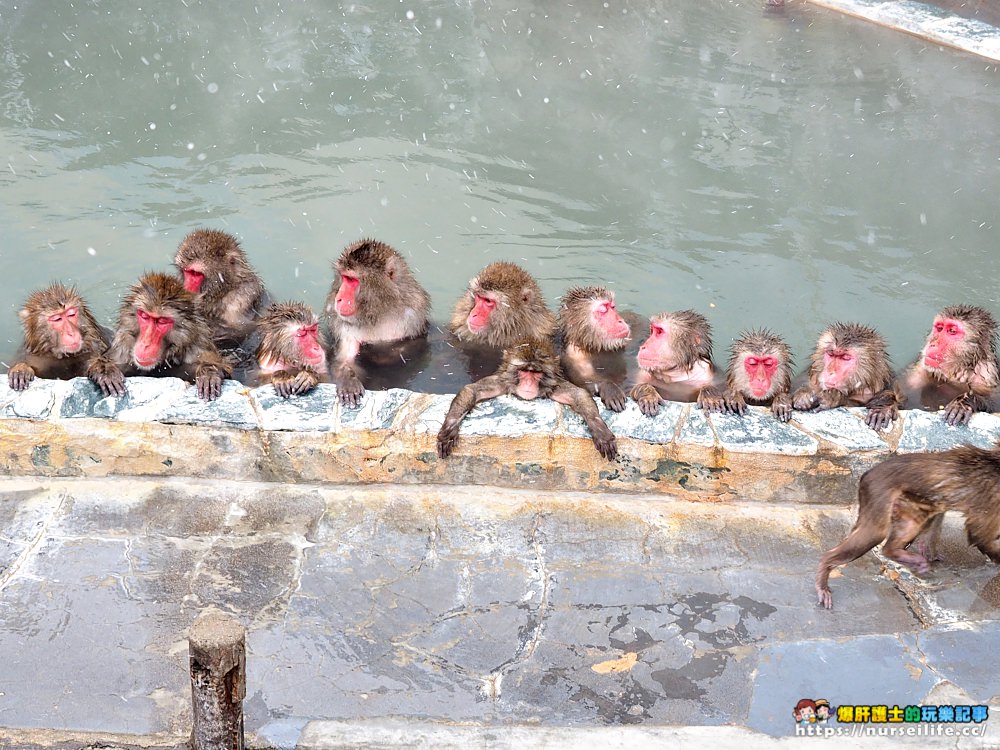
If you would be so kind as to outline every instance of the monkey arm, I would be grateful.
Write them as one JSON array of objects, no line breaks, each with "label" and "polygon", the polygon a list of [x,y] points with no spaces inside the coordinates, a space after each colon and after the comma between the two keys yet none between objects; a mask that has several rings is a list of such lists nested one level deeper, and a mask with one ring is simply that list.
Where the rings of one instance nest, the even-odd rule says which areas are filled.
[{"label": "monkey arm", "polygon": [[594,444],[600,454],[608,460],[613,460],[617,455],[617,449],[616,438],[602,418],[593,399],[585,390],[566,381],[560,379],[550,396],[552,400],[568,406],[576,413],[583,418],[591,432]]},{"label": "monkey arm", "polygon": [[509,391],[502,376],[494,375],[485,378],[463,387],[453,400],[437,436],[437,450],[440,458],[447,458],[452,452],[458,440],[460,424],[467,414],[471,412],[477,403],[497,397]]}]

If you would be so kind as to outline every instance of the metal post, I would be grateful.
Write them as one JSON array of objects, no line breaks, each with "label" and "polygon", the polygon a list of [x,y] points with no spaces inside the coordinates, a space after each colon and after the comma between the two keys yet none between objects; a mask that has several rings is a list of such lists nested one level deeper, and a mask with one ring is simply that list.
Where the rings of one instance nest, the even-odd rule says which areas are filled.
[{"label": "metal post", "polygon": [[208,611],[199,616],[190,629],[189,646],[193,709],[192,746],[194,750],[244,750],[243,710],[242,702],[246,692],[245,647],[245,629],[236,619],[217,611]]}]

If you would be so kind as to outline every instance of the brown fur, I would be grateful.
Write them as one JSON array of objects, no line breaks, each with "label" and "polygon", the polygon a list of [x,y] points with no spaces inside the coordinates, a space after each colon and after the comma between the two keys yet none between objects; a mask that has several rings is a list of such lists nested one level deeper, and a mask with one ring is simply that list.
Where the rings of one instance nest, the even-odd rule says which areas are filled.
[{"label": "brown fur", "polygon": [[920,574],[931,568],[926,557],[910,545],[922,531],[938,529],[944,512],[952,510],[965,514],[967,539],[995,562],[1000,563],[1000,446],[987,450],[971,446],[964,446],[943,452],[899,455],[887,459],[863,475],[859,487],[858,500],[859,504],[858,519],[844,542],[823,554],[816,575],[815,586],[819,603],[827,608],[832,608],[832,594],[828,585],[829,574],[834,567],[854,561],[884,540],[883,554]]},{"label": "brown fur", "polygon": [[[318,325],[318,317],[308,306],[300,302],[272,303],[263,313],[258,324],[261,340],[255,356],[259,366],[266,367],[269,363],[280,362],[284,364],[283,368],[272,373],[260,372],[259,382],[272,384],[279,395],[286,397],[305,393],[327,378],[325,364],[321,369],[305,360],[292,332],[295,327]],[[318,344],[326,351],[329,347],[322,329],[317,329]]]},{"label": "brown fur", "polygon": [[[593,398],[583,389],[573,385],[563,378],[553,344],[546,338],[528,340],[505,350],[501,366],[495,374],[463,387],[452,403],[437,437],[438,457],[445,458],[451,454],[458,440],[460,424],[477,403],[503,395],[516,395],[522,398],[550,398],[569,407],[583,418],[591,431],[593,441],[600,454],[611,461],[617,454],[616,438],[600,416]],[[538,380],[537,394],[525,395],[522,386],[525,376]]]},{"label": "brown fur", "polygon": [[[906,397],[906,407],[913,408],[941,409],[945,421],[951,425],[965,424],[976,411],[992,411],[1000,378],[996,347],[997,322],[984,308],[968,305],[944,307],[935,318],[921,354],[900,376],[898,385]],[[924,361],[924,355],[935,339],[934,325],[944,319],[955,319],[965,324],[966,338],[954,349],[949,347],[947,360],[939,367],[928,367]]]},{"label": "brown fur", "polygon": [[[614,293],[603,287],[576,287],[568,290],[562,297],[558,317],[558,327],[563,345],[562,366],[567,378],[573,383],[600,397],[606,407],[616,412],[624,411],[627,397],[623,387],[627,370],[623,352],[631,338],[631,334],[615,339],[601,328],[595,318],[595,306],[606,302],[613,307],[615,302]],[[616,311],[610,310],[611,315],[623,319]]]},{"label": "brown fur", "polygon": [[[792,374],[792,362],[790,349],[781,337],[764,328],[743,332],[731,344],[726,376],[727,386],[724,395],[712,394],[708,388],[699,396],[699,405],[707,411],[726,412],[743,415],[747,404],[771,406],[774,416],[781,421],[789,421],[792,410],[790,390]],[[743,362],[749,355],[759,358],[772,357],[778,361],[777,369],[771,379],[769,388],[763,397],[755,397]]]},{"label": "brown fur", "polygon": [[[811,358],[807,384],[793,395],[793,407],[798,410],[823,410],[852,405],[869,406],[866,423],[874,429],[886,429],[898,415],[898,404],[902,397],[895,388],[885,340],[874,328],[860,324],[836,322],[822,332]],[[824,388],[821,382],[826,366],[827,354],[849,351],[855,359],[849,382],[836,388]]]},{"label": "brown fur", "polygon": [[[452,333],[463,342],[483,344],[496,349],[502,349],[529,338],[546,338],[552,336],[555,328],[555,319],[547,307],[538,284],[528,272],[513,263],[500,261],[489,265],[470,281],[469,287],[455,305],[450,326]],[[474,306],[476,295],[485,295],[496,299],[497,304],[486,330],[476,333],[470,330],[467,323]]]},{"label": "brown fur", "polygon": [[[9,386],[15,390],[25,390],[35,377],[66,379],[85,375],[87,363],[92,356],[103,352],[108,343],[107,334],[98,323],[76,289],[56,282],[44,289],[37,290],[28,297],[18,314],[24,331],[23,342],[17,360],[8,373]],[[66,351],[59,335],[49,323],[48,318],[71,307],[77,308],[77,327],[81,341],[80,349],[75,352]]]},{"label": "brown fur", "polygon": [[[139,279],[124,298],[119,312],[118,327],[108,351],[90,360],[87,375],[108,395],[120,396],[125,394],[125,375],[174,376],[195,382],[199,397],[210,401],[220,396],[222,380],[230,375],[232,369],[219,355],[193,295],[185,290],[177,278],[161,273],[147,273]],[[139,309],[155,317],[171,317],[174,322],[173,328],[163,337],[157,363],[150,369],[140,367],[135,360],[135,347],[140,335],[138,316]]]},{"label": "brown fur", "polygon": [[263,283],[250,264],[237,239],[228,233],[212,229],[198,229],[187,235],[181,243],[175,257],[175,265],[181,271],[196,263],[203,264],[205,279],[195,299],[217,343],[241,343],[253,331],[259,310],[263,305],[266,297]]},{"label": "brown fur", "polygon": [[[367,344],[387,344],[426,336],[428,326],[427,317],[430,305],[430,297],[413,275],[404,258],[388,244],[372,239],[363,239],[346,247],[334,265],[337,272],[326,301],[326,316],[338,346],[336,359],[331,365],[331,372],[343,404],[356,407],[365,391],[354,365],[360,346]],[[357,312],[348,318],[339,314],[335,305],[341,289],[343,273],[354,274],[360,281],[355,297]]]}]

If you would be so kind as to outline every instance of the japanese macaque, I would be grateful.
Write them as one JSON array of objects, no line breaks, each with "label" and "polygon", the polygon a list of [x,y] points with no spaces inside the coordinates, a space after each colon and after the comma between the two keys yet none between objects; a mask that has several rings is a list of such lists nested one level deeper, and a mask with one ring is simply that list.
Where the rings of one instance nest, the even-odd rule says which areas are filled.
[{"label": "japanese macaque", "polygon": [[471,280],[466,291],[455,304],[449,328],[462,344],[473,349],[469,361],[470,374],[477,380],[484,373],[494,371],[499,364],[501,351],[514,344],[532,338],[549,338],[555,332],[555,318],[548,309],[538,284],[528,272],[513,263],[502,261],[490,264]]},{"label": "japanese macaque", "polygon": [[798,410],[823,410],[852,405],[869,407],[865,422],[873,429],[886,429],[898,415],[898,405],[902,397],[895,389],[884,338],[873,328],[855,323],[834,323],[821,334],[811,358],[807,384],[796,391],[793,397],[793,407]]},{"label": "japanese macaque", "polygon": [[[428,326],[427,317],[430,302],[429,295],[416,280],[403,257],[389,245],[372,239],[364,239],[347,246],[335,264],[336,276],[326,301],[326,312],[331,330],[336,339],[336,356],[330,370],[342,403],[356,408],[365,390],[354,362],[364,345],[392,344],[425,338]],[[406,360],[404,347],[400,347],[399,356]]]},{"label": "japanese macaque", "polygon": [[9,387],[18,391],[26,390],[35,377],[65,379],[86,375],[87,363],[91,357],[104,351],[108,343],[108,334],[98,324],[78,292],[59,283],[53,283],[47,288],[33,292],[27,299],[18,314],[24,331],[23,343],[16,362],[8,372]]},{"label": "japanese macaque", "polygon": [[763,328],[742,333],[731,345],[727,374],[727,387],[721,394],[710,389],[703,390],[698,399],[699,406],[707,411],[744,415],[747,404],[770,406],[775,417],[783,422],[789,421],[792,413],[792,399],[790,393],[792,373],[792,362],[789,348],[781,337]]},{"label": "japanese macaque", "polygon": [[988,450],[968,445],[938,453],[918,453],[892,456],[867,472],[861,478],[858,495],[859,508],[858,519],[845,540],[822,556],[816,573],[815,586],[819,604],[829,609],[832,605],[832,594],[828,586],[829,573],[835,567],[855,560],[884,540],[882,551],[885,556],[905,565],[918,574],[929,572],[930,564],[918,544],[912,544],[917,537],[937,536],[945,512],[951,510],[963,512],[968,540],[996,563],[1000,563],[1000,444]]},{"label": "japanese macaque", "polygon": [[979,307],[961,305],[948,307],[935,316],[932,327],[918,360],[905,370],[900,379],[900,385],[907,399],[907,408],[942,409],[945,421],[950,425],[966,424],[975,412],[992,410],[992,398],[1000,382],[996,349],[996,321],[990,313]]},{"label": "japanese macaque", "polygon": [[712,348],[711,327],[705,317],[691,310],[657,314],[651,318],[649,336],[639,349],[637,359],[641,369],[630,395],[637,403],[642,413],[648,416],[656,416],[664,399],[691,402],[696,400],[702,389],[714,387],[716,371],[712,361]]},{"label": "japanese macaque", "polygon": [[256,354],[258,376],[261,383],[271,383],[278,394],[284,398],[305,393],[327,378],[326,342],[317,317],[309,307],[300,302],[272,303],[264,312],[259,322],[260,344]]},{"label": "japanese macaque", "polygon": [[123,396],[126,392],[125,375],[170,376],[179,377],[195,383],[199,398],[212,401],[220,395],[223,379],[229,377],[232,368],[221,357],[212,341],[209,327],[201,315],[194,298],[176,277],[160,273],[146,273],[130,290],[123,300],[119,313],[118,328],[107,351],[92,358],[88,365],[87,374],[101,389],[106,396]]},{"label": "japanese macaque", "polygon": [[194,296],[203,317],[212,332],[213,341],[220,347],[229,348],[241,345],[254,331],[259,314],[267,304],[267,296],[262,281],[250,265],[236,238],[225,232],[212,229],[198,229],[187,235],[180,244],[174,262],[183,277],[184,288]]},{"label": "japanese macaque", "polygon": [[600,397],[605,407],[620,413],[626,406],[626,394],[622,387],[626,373],[623,350],[631,338],[631,327],[616,309],[614,294],[603,287],[578,287],[568,290],[562,297],[558,320],[563,346],[562,365],[569,381]]},{"label": "japanese macaque", "polygon": [[551,341],[544,339],[530,339],[505,350],[500,369],[495,374],[465,386],[453,400],[437,437],[438,456],[445,458],[451,454],[458,440],[460,424],[477,403],[503,395],[513,395],[525,400],[548,398],[566,405],[583,418],[591,432],[593,442],[600,454],[608,460],[613,460],[617,454],[616,438],[601,417],[593,398],[583,389],[565,380],[560,373],[558,359]]}]

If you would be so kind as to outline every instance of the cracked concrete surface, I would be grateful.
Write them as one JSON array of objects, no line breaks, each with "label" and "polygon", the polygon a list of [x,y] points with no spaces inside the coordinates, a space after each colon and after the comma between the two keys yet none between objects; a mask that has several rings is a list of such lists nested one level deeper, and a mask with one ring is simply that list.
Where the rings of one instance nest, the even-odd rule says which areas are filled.
[{"label": "cracked concrete surface", "polygon": [[[794,730],[790,710],[801,697],[825,697],[833,703],[914,704],[937,701],[1000,705],[994,657],[1000,642],[1000,571],[965,543],[957,517],[945,525],[943,563],[921,580],[870,553],[832,579],[836,609],[827,612],[815,606],[811,579],[820,552],[842,539],[854,512],[839,505],[697,504],[660,497],[504,490],[469,487],[321,486],[150,479],[84,480],[0,479],[0,746],[51,745],[75,736],[170,747],[182,743],[190,722],[186,632],[198,613],[210,607],[236,615],[248,628],[246,725],[252,747],[443,746],[568,747],[597,730],[607,731],[608,746],[712,741],[722,747],[788,738]],[[956,747],[997,747],[1000,729],[984,739],[955,742]]]}]

